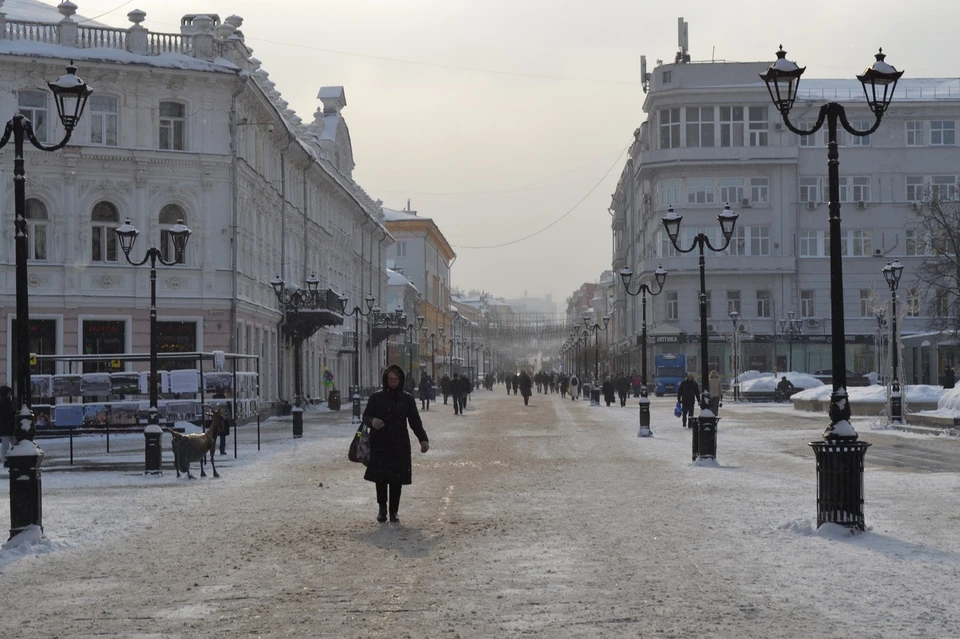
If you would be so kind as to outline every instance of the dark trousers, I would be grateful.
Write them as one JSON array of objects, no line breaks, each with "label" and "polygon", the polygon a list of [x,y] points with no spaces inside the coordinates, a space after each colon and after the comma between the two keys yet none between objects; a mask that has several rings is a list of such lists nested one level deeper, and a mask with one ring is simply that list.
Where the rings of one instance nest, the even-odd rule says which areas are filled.
[{"label": "dark trousers", "polygon": [[219,433],[219,450],[222,455],[226,455],[226,441],[227,435],[224,433]]},{"label": "dark trousers", "polygon": [[429,410],[429,407],[430,401],[427,397],[427,399],[422,399],[421,401],[423,411],[424,410]]},{"label": "dark trousers", "polygon": [[454,415],[462,413],[462,408],[461,397],[458,395],[453,395],[453,402],[455,413]]},{"label": "dark trousers", "polygon": [[445,393],[444,395],[443,393],[443,401],[444,405],[446,405],[448,400],[448,397],[449,395]]},{"label": "dark trousers", "polygon": [[528,405],[530,395],[523,395],[524,403],[524,405]]},{"label": "dark trousers", "polygon": [[626,403],[627,395],[626,393],[623,393],[619,394],[620,403],[621,407],[625,407]]},{"label": "dark trousers", "polygon": [[465,408],[467,401],[467,396],[468,395],[464,394],[460,396],[460,408],[461,414],[465,409]]},{"label": "dark trousers", "polygon": [[377,500],[378,504],[382,507],[387,505],[388,501],[388,485],[389,487],[389,512],[396,514],[398,511],[402,488],[402,484],[398,483],[376,482]]},{"label": "dark trousers", "polygon": [[688,416],[693,418],[694,414],[695,404],[682,404],[682,423],[683,427],[687,427],[687,420]]}]

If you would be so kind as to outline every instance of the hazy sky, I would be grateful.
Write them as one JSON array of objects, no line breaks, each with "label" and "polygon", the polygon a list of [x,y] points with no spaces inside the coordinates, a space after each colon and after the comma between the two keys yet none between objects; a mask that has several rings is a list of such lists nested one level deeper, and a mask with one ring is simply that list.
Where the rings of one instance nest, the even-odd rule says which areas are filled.
[{"label": "hazy sky", "polygon": [[[370,195],[399,210],[410,199],[415,210],[434,219],[458,253],[452,275],[454,285],[508,297],[551,293],[560,303],[584,281],[596,281],[611,262],[610,197],[624,163],[622,155],[643,118],[638,58],[645,53],[651,71],[657,58],[671,62],[677,49],[677,17],[687,19],[692,60],[771,61],[780,43],[811,77],[853,77],[869,64],[880,45],[891,63],[912,77],[960,76],[955,42],[960,13],[956,0],[839,0],[772,3],[767,0],[688,0],[671,9],[668,2],[640,0],[253,0],[134,0],[119,7],[123,0],[74,0],[86,18],[116,9],[98,20],[115,26],[128,27],[126,12],[138,8],[148,13],[144,25],[153,31],[177,31],[182,14],[204,12],[243,16],[246,40],[285,98],[306,122],[313,118],[319,86],[344,85],[348,103],[344,113],[351,132],[356,164],[354,176]],[[500,248],[481,248],[518,240],[547,226],[572,210],[561,222],[530,239]]]}]

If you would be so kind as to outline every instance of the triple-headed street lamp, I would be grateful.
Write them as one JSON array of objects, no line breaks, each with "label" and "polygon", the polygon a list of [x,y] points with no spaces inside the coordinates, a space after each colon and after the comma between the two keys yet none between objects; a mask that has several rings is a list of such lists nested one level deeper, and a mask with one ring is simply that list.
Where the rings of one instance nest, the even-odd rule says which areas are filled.
[{"label": "triple-headed street lamp", "polygon": [[354,389],[351,395],[352,407],[352,423],[358,424],[361,418],[360,363],[359,351],[360,343],[359,323],[361,317],[365,317],[375,312],[379,314],[379,308],[374,306],[375,298],[369,294],[364,298],[366,312],[360,306],[356,306],[349,312],[345,311],[349,301],[345,295],[338,298],[341,306],[341,311],[344,316],[350,315],[355,317],[354,370]]},{"label": "triple-headed street lamp", "polygon": [[[865,130],[855,129],[848,121],[844,107],[836,101],[821,105],[817,121],[810,130],[799,129],[790,122],[789,113],[796,99],[800,80],[805,69],[786,59],[786,53],[781,46],[775,62],[760,76],[766,85],[771,98],[788,129],[800,136],[814,135],[826,122],[828,134],[828,154],[831,326],[833,390],[829,409],[830,423],[823,433],[824,441],[812,443],[818,464],[818,527],[826,521],[864,530],[862,490],[862,465],[868,442],[857,442],[858,435],[849,421],[851,413],[847,392],[844,321],[839,171],[838,124],[853,136],[864,137],[876,131],[891,102],[897,84],[903,73],[887,63],[881,48],[873,65],[857,76],[874,119],[873,125]],[[852,485],[859,490],[846,490]],[[849,457],[850,462],[839,462]]]},{"label": "triple-headed street lamp", "polygon": [[48,85],[54,96],[59,118],[65,130],[65,135],[59,143],[47,147],[37,139],[31,121],[18,111],[7,123],[0,144],[0,148],[6,146],[12,135],[14,143],[15,247],[16,342],[17,346],[17,358],[15,365],[14,391],[18,405],[17,427],[15,433],[17,450],[9,458],[10,474],[11,538],[32,525],[42,527],[42,500],[40,474],[43,452],[34,442],[35,434],[34,415],[32,409],[30,366],[28,280],[27,266],[28,256],[24,148],[25,139],[41,151],[53,152],[62,148],[68,143],[84,109],[87,99],[93,91],[77,75],[72,62],[67,68],[67,73]]},{"label": "triple-headed street lamp", "polygon": [[600,404],[600,386],[598,360],[599,349],[598,345],[599,339],[599,331],[606,328],[610,320],[610,316],[603,316],[603,326],[596,322],[591,324],[591,314],[585,313],[582,317],[584,323],[586,334],[592,333],[594,337],[594,358],[595,362],[594,371],[594,384],[591,390],[591,404],[595,395],[596,399],[596,406]]},{"label": "triple-headed street lamp", "polygon": [[159,426],[158,393],[159,379],[157,353],[158,349],[156,291],[156,268],[157,262],[167,266],[172,266],[183,262],[184,251],[191,232],[180,220],[167,231],[174,248],[174,256],[172,260],[164,259],[162,249],[155,246],[148,248],[143,259],[139,261],[131,260],[130,253],[140,232],[126,219],[124,224],[115,229],[121,249],[128,263],[134,266],[141,266],[149,261],[150,265],[150,370],[148,383],[150,398],[150,405],[148,411],[148,425],[144,428],[145,446],[145,474],[159,474],[161,470],[161,444],[162,430]]},{"label": "triple-headed street lamp", "polygon": [[802,320],[795,317],[795,312],[791,310],[787,314],[787,318],[783,318],[779,320],[779,326],[781,335],[785,335],[789,343],[789,350],[788,369],[791,373],[794,370],[792,365],[793,345],[795,337],[803,334],[802,327]]},{"label": "triple-headed street lamp", "polygon": [[699,264],[700,292],[699,297],[701,365],[701,412],[698,420],[693,423],[692,432],[697,453],[695,457],[705,459],[716,459],[716,437],[717,417],[710,408],[708,365],[708,342],[705,273],[705,248],[721,253],[729,246],[738,216],[727,203],[724,209],[717,217],[724,240],[723,246],[714,247],[706,233],[698,232],[694,237],[691,246],[685,249],[680,247],[678,239],[682,218],[671,206],[662,221],[673,246],[681,253],[688,253],[699,247]]},{"label": "triple-headed street lamp", "polygon": [[662,293],[667,273],[661,264],[654,273],[657,284],[657,291],[652,290],[646,282],[641,283],[635,292],[630,290],[630,283],[634,272],[627,266],[620,271],[620,276],[626,293],[631,296],[642,295],[641,352],[641,376],[639,420],[640,426],[638,437],[648,437],[652,435],[650,427],[650,401],[648,397],[647,380],[647,323],[646,319],[647,295],[655,296]]},{"label": "triple-headed street lamp", "polygon": [[897,292],[904,267],[905,266],[896,259],[892,264],[888,262],[882,270],[883,274],[892,294],[892,310],[891,337],[890,341],[892,353],[892,380],[890,413],[891,421],[895,423],[902,423],[902,400],[900,384],[898,378],[899,350],[899,341],[897,307]]}]

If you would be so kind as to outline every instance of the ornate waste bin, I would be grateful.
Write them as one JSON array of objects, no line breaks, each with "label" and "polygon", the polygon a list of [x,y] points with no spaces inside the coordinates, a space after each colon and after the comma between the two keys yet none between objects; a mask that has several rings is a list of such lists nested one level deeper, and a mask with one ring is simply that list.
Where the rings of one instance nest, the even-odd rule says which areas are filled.
[{"label": "ornate waste bin", "polygon": [[699,458],[699,437],[700,433],[699,422],[699,417],[690,416],[688,419],[688,425],[691,431],[692,439],[692,460],[695,461]]},{"label": "ornate waste bin", "polygon": [[330,410],[339,411],[341,408],[341,394],[339,390],[334,389],[329,391],[327,402],[328,407]]},{"label": "ornate waste bin", "polygon": [[833,523],[863,531],[865,529],[863,485],[863,474],[865,453],[871,444],[863,441],[826,440],[808,443],[815,452],[817,479],[817,526],[827,523]]}]

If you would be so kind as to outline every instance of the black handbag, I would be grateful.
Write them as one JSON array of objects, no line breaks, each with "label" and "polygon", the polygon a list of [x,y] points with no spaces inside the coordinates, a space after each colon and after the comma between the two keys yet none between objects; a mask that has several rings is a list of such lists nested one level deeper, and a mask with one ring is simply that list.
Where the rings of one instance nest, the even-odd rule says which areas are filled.
[{"label": "black handbag", "polygon": [[352,439],[348,451],[348,459],[353,462],[360,463],[366,466],[369,463],[370,457],[369,427],[361,423]]}]

